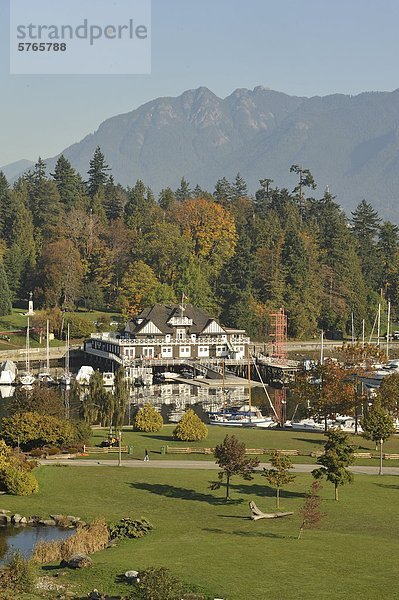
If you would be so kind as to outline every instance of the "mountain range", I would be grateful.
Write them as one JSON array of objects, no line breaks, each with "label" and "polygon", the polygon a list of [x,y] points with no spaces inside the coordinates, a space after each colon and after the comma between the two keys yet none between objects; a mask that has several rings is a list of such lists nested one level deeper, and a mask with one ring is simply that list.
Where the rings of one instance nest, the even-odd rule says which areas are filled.
[{"label": "mountain range", "polygon": [[[155,99],[130,112],[106,119],[93,134],[88,135],[62,152],[85,179],[90,160],[96,147],[100,146],[112,171],[115,180],[123,185],[132,185],[140,178],[157,193],[164,187],[177,188],[183,175],[193,187],[198,183],[203,189],[213,191],[216,181],[224,176],[232,180],[239,171],[252,194],[259,187],[259,179],[272,178],[275,186],[294,189],[297,177],[288,171],[293,163],[310,170],[318,184],[314,197],[322,197],[327,184],[341,206],[349,213],[365,197],[383,216],[399,223],[399,89],[392,92],[367,92],[354,96],[339,94],[312,98],[292,96],[259,86],[251,90],[239,88],[223,100],[204,87],[186,91],[180,96]],[[13,179],[32,164],[27,161],[19,161],[1,168],[8,178]],[[57,157],[46,160],[49,172],[53,169]]]}]

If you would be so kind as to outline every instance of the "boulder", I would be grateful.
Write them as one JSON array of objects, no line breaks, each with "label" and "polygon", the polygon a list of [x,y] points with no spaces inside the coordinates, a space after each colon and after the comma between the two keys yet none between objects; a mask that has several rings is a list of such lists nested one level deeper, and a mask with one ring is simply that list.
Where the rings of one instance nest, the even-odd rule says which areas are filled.
[{"label": "boulder", "polygon": [[62,560],[60,564],[61,567],[67,567],[73,569],[87,568],[92,567],[93,561],[88,555],[84,554],[75,554],[66,560]]},{"label": "boulder", "polygon": [[0,515],[5,515],[10,513],[12,511],[5,509],[0,509]]},{"label": "boulder", "polygon": [[131,581],[138,578],[139,572],[135,570],[130,570],[125,572],[125,578]]},{"label": "boulder", "polygon": [[56,521],[53,519],[40,519],[38,523],[39,525],[52,526],[56,526]]},{"label": "boulder", "polygon": [[20,514],[16,513],[11,518],[12,523],[17,524],[21,522],[22,516]]},{"label": "boulder", "polygon": [[27,524],[27,518],[25,517],[21,517],[20,524],[25,525]]}]

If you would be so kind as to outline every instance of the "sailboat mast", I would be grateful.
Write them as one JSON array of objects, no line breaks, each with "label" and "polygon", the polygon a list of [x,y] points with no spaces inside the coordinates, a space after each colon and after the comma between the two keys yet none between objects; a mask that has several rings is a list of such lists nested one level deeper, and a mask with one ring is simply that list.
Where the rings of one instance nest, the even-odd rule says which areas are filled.
[{"label": "sailboat mast", "polygon": [[30,351],[29,338],[30,324],[30,320],[28,315],[27,320],[26,340],[26,372],[29,373],[30,371]]},{"label": "sailboat mast", "polygon": [[51,373],[50,372],[50,364],[49,345],[49,321],[47,318],[46,327],[46,366],[47,374]]},{"label": "sailboat mast", "polygon": [[378,306],[378,310],[377,329],[377,346],[380,346],[380,337],[381,319],[381,304],[379,304]]},{"label": "sailboat mast", "polygon": [[67,375],[69,375],[69,354],[70,334],[70,325],[68,322],[67,331],[66,355],[66,359],[65,370]]},{"label": "sailboat mast", "polygon": [[321,340],[320,357],[320,364],[323,365],[324,363],[324,332],[325,331],[321,330]]},{"label": "sailboat mast", "polygon": [[389,348],[390,328],[390,321],[391,305],[390,301],[388,301],[387,316],[387,331],[386,348],[387,360],[389,357]]},{"label": "sailboat mast", "polygon": [[[251,360],[250,354],[250,350],[248,345],[248,351],[247,349],[248,355],[248,398],[249,412],[251,413],[251,407],[252,409],[251,400],[251,369],[250,358]],[[250,416],[251,419],[251,414]]]}]

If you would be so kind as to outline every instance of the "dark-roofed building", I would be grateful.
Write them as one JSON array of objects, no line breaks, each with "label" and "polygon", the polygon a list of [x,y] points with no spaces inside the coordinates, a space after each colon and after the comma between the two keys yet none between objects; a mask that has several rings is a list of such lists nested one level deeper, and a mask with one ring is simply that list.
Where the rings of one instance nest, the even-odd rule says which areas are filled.
[{"label": "dark-roofed building", "polygon": [[224,327],[211,315],[205,311],[189,304],[155,304],[154,306],[144,309],[139,315],[128,321],[123,332],[118,333],[94,334],[85,344],[85,351],[92,355],[123,364],[127,367],[138,359],[145,360],[169,360],[173,359],[177,362],[196,361],[225,358],[244,359],[250,342],[245,330],[228,328]]}]

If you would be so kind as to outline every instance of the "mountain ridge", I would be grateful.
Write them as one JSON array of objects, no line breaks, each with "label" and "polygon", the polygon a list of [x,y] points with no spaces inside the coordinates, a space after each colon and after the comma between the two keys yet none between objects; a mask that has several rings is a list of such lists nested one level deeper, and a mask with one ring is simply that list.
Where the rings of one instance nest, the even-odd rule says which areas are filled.
[{"label": "mountain ridge", "polygon": [[399,222],[398,192],[399,184],[399,89],[389,92],[363,92],[357,95],[336,94],[307,97],[293,96],[259,86],[252,89],[238,88],[224,98],[219,97],[204,86],[174,96],[166,96],[152,100],[131,111],[111,117],[100,124],[98,128],[56,156],[46,160],[50,173],[60,154],[64,154],[85,179],[90,160],[96,147],[100,146],[112,171],[115,180],[123,185],[132,185],[140,178],[157,193],[164,187],[177,188],[183,175],[193,186],[198,185],[213,192],[216,180],[224,176],[231,180],[237,172],[246,180],[251,194],[258,188],[259,179],[272,178],[276,186],[291,189],[296,185],[295,176],[288,171],[292,164],[300,164],[311,171],[318,185],[314,197],[321,197],[327,184],[345,211],[351,211],[364,198],[372,203],[382,216]]}]

